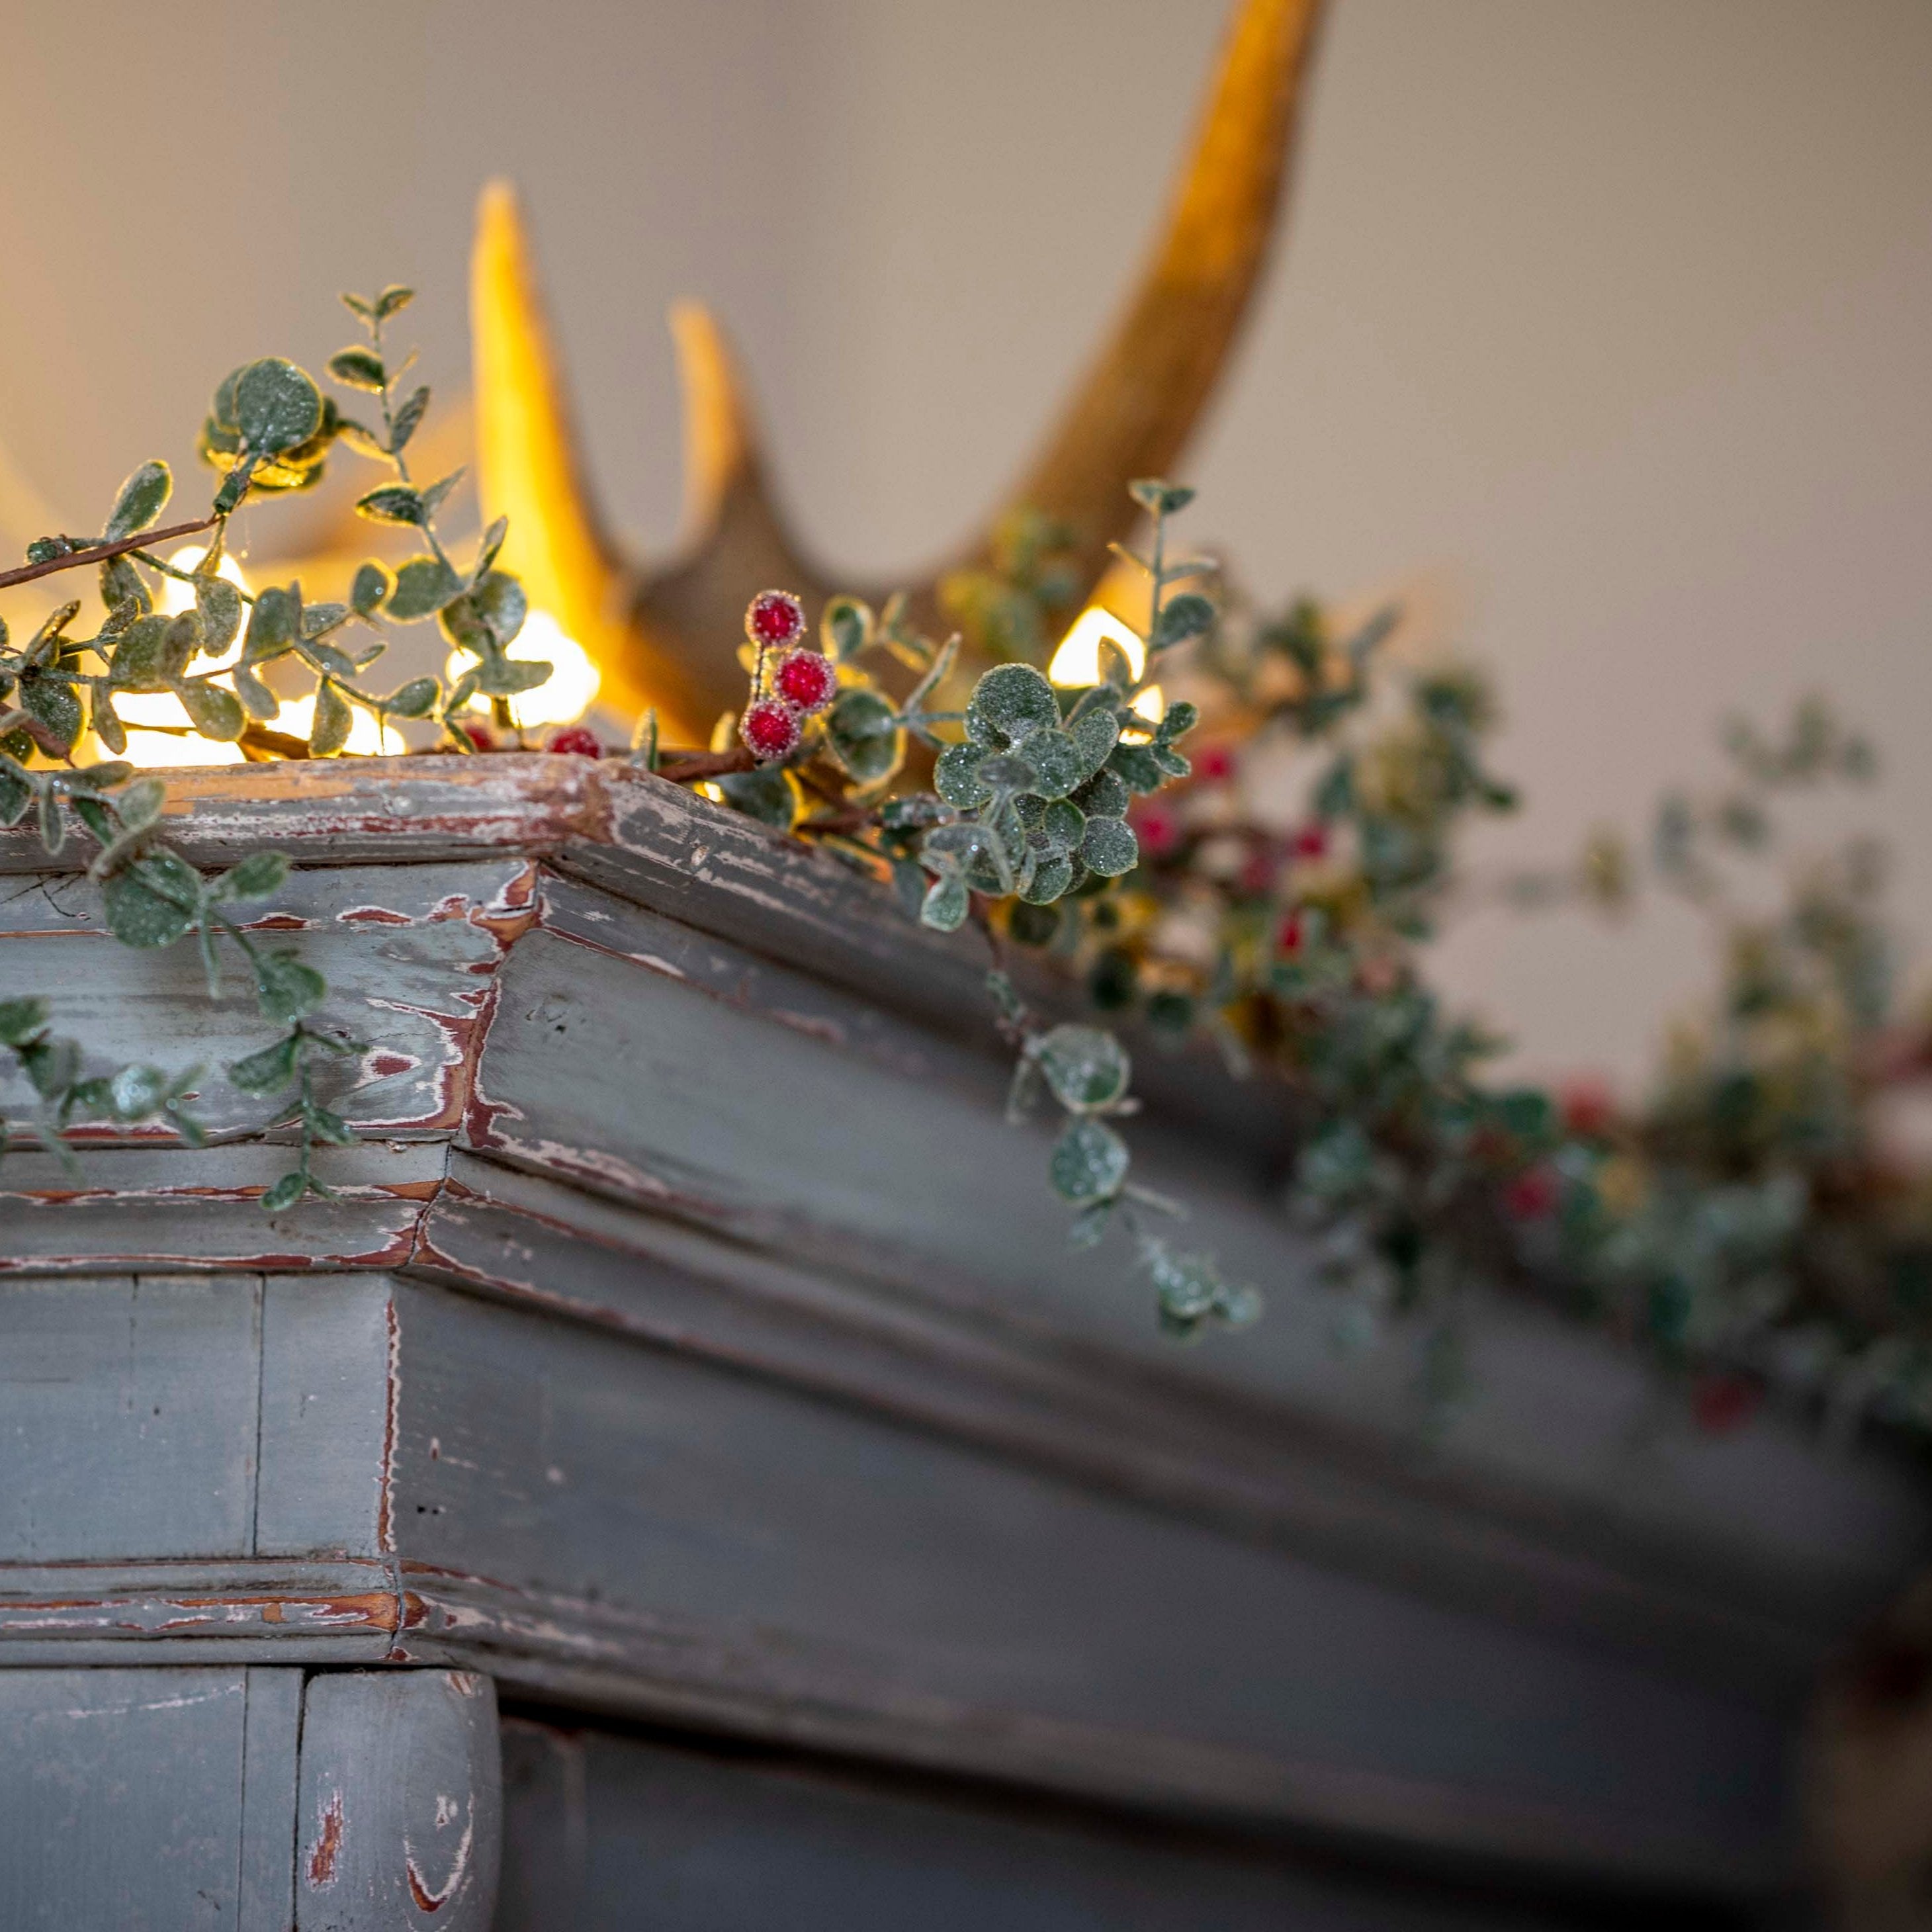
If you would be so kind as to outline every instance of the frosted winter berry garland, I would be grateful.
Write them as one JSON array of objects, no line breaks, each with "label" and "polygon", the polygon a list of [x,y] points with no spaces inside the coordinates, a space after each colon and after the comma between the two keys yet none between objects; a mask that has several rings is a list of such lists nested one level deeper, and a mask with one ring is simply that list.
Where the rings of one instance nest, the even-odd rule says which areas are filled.
[{"label": "frosted winter berry garland", "polygon": [[[1003,970],[1007,948],[1027,948],[1153,1040],[1212,1040],[1238,1070],[1265,1070],[1296,1126],[1286,1196],[1318,1244],[1345,1343],[1405,1313],[1432,1394],[1456,1392],[1466,1289],[1511,1277],[1636,1341],[1684,1373],[1700,1424],[1732,1427],[1773,1384],[1844,1420],[1867,1413],[1932,1429],[1932,1184],[1888,1155],[1880,1123],[1889,1095],[1932,1067],[1932,1036],[1897,1006],[1872,855],[1859,845],[1804,861],[1780,910],[1746,913],[1732,877],[1768,854],[1786,798],[1870,772],[1868,751],[1814,705],[1780,742],[1732,728],[1731,779],[1710,797],[1666,800],[1648,856],[1600,838],[1576,866],[1505,882],[1519,902],[1619,904],[1648,876],[1712,915],[1726,965],[1714,1012],[1679,1044],[1658,1099],[1636,1111],[1588,1087],[1557,1094],[1482,1079],[1490,1037],[1442,1012],[1422,974],[1420,950],[1468,886],[1451,860],[1463,824],[1514,802],[1480,755],[1491,710],[1480,680],[1454,666],[1398,673],[1381,663],[1391,614],[1346,634],[1305,601],[1277,615],[1202,594],[1210,566],[1168,556],[1168,523],[1189,493],[1156,482],[1135,487],[1151,525],[1144,664],[1103,644],[1090,686],[1057,689],[1040,668],[1070,611],[1051,527],[1017,519],[992,565],[947,586],[967,644],[921,638],[902,605],[833,598],[817,622],[782,589],[757,595],[746,613],[747,702],[704,751],[662,748],[647,715],[631,758],[892,880],[910,916],[944,931],[974,922],[991,947],[990,992],[1016,1055],[1012,1113],[1046,1100],[1064,1115],[1048,1169],[1083,1244],[1122,1228],[1172,1331],[1250,1318],[1256,1299],[1157,1231],[1175,1208],[1136,1186],[1119,1122],[1131,1109],[1130,1058],[1108,1024],[1042,1022]],[[78,601],[61,605],[17,647],[0,623],[0,821],[32,820],[50,854],[80,826],[112,931],[136,948],[196,940],[213,992],[229,955],[251,980],[267,1037],[222,1075],[268,1103],[262,1126],[292,1137],[294,1163],[263,1198],[272,1213],[320,1192],[312,1150],[350,1134],[328,1103],[336,1067],[359,1046],[318,1019],[328,988],[292,946],[266,943],[254,913],[281,889],[287,862],[273,852],[205,874],[163,837],[163,784],[123,760],[122,695],[173,693],[193,733],[262,758],[340,755],[358,711],[458,754],[521,744],[513,706],[550,668],[510,655],[526,612],[496,524],[460,560],[437,528],[460,473],[419,482],[408,454],[431,400],[384,344],[408,290],[345,298],[367,338],[330,358],[352,416],[291,362],[268,358],[235,372],[218,390],[200,447],[222,478],[206,514],[161,527],[172,480],[158,462],[129,477],[98,536],[42,538],[0,590],[85,566],[98,570],[104,619],[83,636]],[[340,442],[388,472],[357,506],[368,519],[414,534],[416,555],[357,569],[344,601],[310,603],[296,583],[243,592],[222,571],[228,520],[242,505],[312,484]],[[0,1035],[37,1096],[23,1130],[65,1159],[77,1131],[158,1122],[197,1140],[192,1098],[212,1074],[138,1064],[100,1071],[34,995],[0,998]],[[368,680],[395,628],[436,621],[455,670],[380,691]],[[302,686],[314,697],[304,736],[275,728]],[[208,547],[189,570],[155,546],[194,533]],[[548,748],[598,756],[596,734],[570,727]],[[188,593],[179,615],[158,608],[164,584]],[[1174,702],[1148,702],[1156,667]]]}]

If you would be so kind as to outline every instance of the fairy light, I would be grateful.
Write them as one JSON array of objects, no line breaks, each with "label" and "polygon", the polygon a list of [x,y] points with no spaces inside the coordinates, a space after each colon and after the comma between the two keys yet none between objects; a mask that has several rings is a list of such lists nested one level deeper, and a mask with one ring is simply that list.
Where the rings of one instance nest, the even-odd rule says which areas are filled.
[{"label": "fairy light", "polygon": [[1125,654],[1132,676],[1138,680],[1145,668],[1145,645],[1138,634],[1101,604],[1090,605],[1073,624],[1058,648],[1048,668],[1048,677],[1054,684],[1072,689],[1091,686],[1100,682],[1100,651],[1102,640],[1112,638]]},{"label": "fairy light", "polygon": [[[598,668],[584,646],[565,633],[555,618],[546,611],[532,609],[506,654],[512,660],[547,662],[553,666],[550,677],[542,684],[510,700],[512,714],[519,726],[525,728],[572,723],[585,716],[596,698],[601,680]],[[465,654],[451,652],[446,667],[446,675],[453,682],[472,666],[473,660]],[[485,698],[474,701],[474,708],[486,711],[490,701]]]},{"label": "fairy light", "polygon": [[[128,760],[143,768],[198,766],[244,762],[238,745],[205,739],[191,732],[190,718],[178,698],[171,692],[117,694],[114,706],[126,730]],[[170,578],[162,579],[158,608],[161,614],[177,616],[195,608],[193,587]],[[206,557],[206,547],[191,544],[175,550],[166,560],[176,568],[191,574]],[[240,634],[225,654],[196,663],[196,672],[229,668],[238,660],[242,643]],[[216,573],[244,594],[250,587],[232,556],[224,554]],[[176,731],[141,728],[157,726],[178,728]]]},{"label": "fairy light", "polygon": [[[395,727],[386,726],[360,706],[351,705],[351,726],[343,749],[348,753],[374,756],[399,755],[409,750]],[[312,733],[316,698],[312,693],[282,702],[273,729],[305,740]]]}]

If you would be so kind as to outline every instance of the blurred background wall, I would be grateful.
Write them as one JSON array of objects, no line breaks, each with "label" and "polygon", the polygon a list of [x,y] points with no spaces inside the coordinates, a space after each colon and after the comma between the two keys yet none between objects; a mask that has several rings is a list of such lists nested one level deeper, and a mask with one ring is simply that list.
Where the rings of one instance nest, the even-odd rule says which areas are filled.
[{"label": "blurred background wall", "polygon": [[[1712,728],[1733,705],[1769,718],[1817,688],[1872,727],[1886,765],[1866,814],[1899,848],[1895,894],[1906,926],[1932,937],[1932,5],[1907,0],[1336,0],[1319,64],[1285,250],[1190,468],[1204,496],[1192,520],[1265,595],[1410,590],[1430,634],[1465,646],[1498,676],[1508,717],[1496,763],[1525,787],[1528,812],[1480,843],[1484,864],[1568,853],[1593,823],[1640,826],[1660,785],[1714,774]],[[646,548],[668,542],[676,520],[676,423],[664,308],[688,292],[722,310],[757,379],[784,491],[813,545],[854,572],[910,566],[955,537],[1004,484],[1094,339],[1151,222],[1220,34],[1209,0],[196,0],[164,17],[122,0],[79,8],[1,0],[0,439],[62,524],[90,527],[120,476],[149,453],[190,464],[193,428],[219,375],[266,352],[318,361],[348,337],[334,291],[407,278],[428,376],[453,392],[466,379],[465,261],[476,188],[501,172],[524,189],[581,399],[591,463],[615,524]],[[1694,921],[1666,910],[1619,925],[1477,913],[1442,949],[1450,991],[1508,1024],[1535,1067],[1637,1074],[1707,971]]]}]

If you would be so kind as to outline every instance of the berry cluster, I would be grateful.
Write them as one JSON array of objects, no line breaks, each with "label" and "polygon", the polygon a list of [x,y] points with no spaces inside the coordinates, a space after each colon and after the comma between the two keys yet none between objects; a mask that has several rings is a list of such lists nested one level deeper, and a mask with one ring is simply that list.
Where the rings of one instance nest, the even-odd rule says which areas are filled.
[{"label": "berry cluster", "polygon": [[739,734],[760,764],[775,763],[790,755],[800,742],[804,720],[826,710],[837,693],[837,675],[829,658],[800,642],[806,628],[801,600],[790,592],[769,590],[754,598],[746,609],[746,634],[758,651],[753,675],[754,694],[740,722]]}]

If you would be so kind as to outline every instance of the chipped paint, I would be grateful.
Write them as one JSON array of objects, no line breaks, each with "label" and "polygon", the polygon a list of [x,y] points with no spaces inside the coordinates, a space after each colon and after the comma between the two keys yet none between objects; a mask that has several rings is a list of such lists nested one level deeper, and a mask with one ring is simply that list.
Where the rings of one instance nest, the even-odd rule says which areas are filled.
[{"label": "chipped paint", "polygon": [[[457,1847],[448,1875],[440,1887],[432,1887],[424,1877],[417,1861],[417,1856],[406,1834],[404,1839],[405,1874],[411,1900],[418,1910],[432,1916],[454,1897],[466,1876],[474,1842],[473,1815],[467,1821]],[[439,1798],[437,1822],[440,1827],[445,1822],[442,1811],[448,1799]]]},{"label": "chipped paint", "polygon": [[320,1808],[317,1834],[305,1863],[306,1881],[311,1889],[321,1890],[334,1883],[345,1832],[344,1800],[340,1790],[331,1792]]},{"label": "chipped paint", "polygon": [[398,1415],[400,1388],[400,1332],[396,1304],[392,1296],[384,1304],[386,1342],[385,1422],[380,1469],[376,1546],[384,1554],[394,1552],[393,1515]]}]

